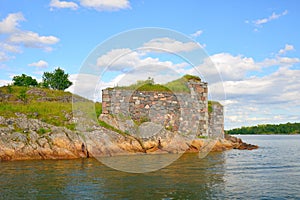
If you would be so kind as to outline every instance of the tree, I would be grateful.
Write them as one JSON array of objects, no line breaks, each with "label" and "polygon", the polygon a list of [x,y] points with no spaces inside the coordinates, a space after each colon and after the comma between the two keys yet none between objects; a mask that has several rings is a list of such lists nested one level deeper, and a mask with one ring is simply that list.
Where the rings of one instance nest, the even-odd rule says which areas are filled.
[{"label": "tree", "polygon": [[50,88],[58,90],[64,90],[71,86],[72,84],[72,82],[68,79],[69,75],[62,70],[61,68],[58,68],[53,71],[55,72],[44,72],[43,76],[42,77],[43,80],[42,85],[43,87]]},{"label": "tree", "polygon": [[27,86],[25,87],[33,86],[37,86],[38,84],[37,80],[32,78],[31,76],[28,76],[24,74],[20,75],[22,76],[14,76],[12,80],[13,80],[13,85],[20,86]]}]

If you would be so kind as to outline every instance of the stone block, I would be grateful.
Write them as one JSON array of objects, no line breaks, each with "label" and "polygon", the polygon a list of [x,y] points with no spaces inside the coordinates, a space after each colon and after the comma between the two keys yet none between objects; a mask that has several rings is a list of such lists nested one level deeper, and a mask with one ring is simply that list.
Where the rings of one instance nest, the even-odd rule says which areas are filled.
[{"label": "stone block", "polygon": [[102,98],[102,101],[106,102],[110,101],[110,98]]}]

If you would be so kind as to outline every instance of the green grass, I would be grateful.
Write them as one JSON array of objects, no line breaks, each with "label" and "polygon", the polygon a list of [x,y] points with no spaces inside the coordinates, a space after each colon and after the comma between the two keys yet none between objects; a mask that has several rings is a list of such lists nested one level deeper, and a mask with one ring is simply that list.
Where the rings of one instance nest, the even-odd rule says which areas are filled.
[{"label": "green grass", "polygon": [[[189,80],[193,80],[196,82],[200,82],[201,80],[199,77],[191,75],[184,75],[184,76],[180,78],[173,81],[167,83],[163,85],[159,84],[154,84],[153,80],[150,79],[142,81],[141,80],[137,81],[137,83],[127,86],[119,86],[115,88],[117,89],[131,90],[150,91],[169,92],[178,92],[189,93],[190,91],[186,84]],[[109,88],[112,89],[114,88]]]},{"label": "green grass", "polygon": [[[12,117],[16,117],[15,113],[20,113],[24,114],[29,118],[36,118],[44,122],[54,125],[59,126],[63,126],[67,125],[71,126],[66,118],[66,113],[72,113],[72,103],[58,101],[62,98],[66,97],[71,98],[72,94],[68,92],[61,91],[48,89],[44,88],[22,87],[18,86],[5,86],[0,88],[0,106],[0,115],[7,118]],[[33,89],[38,90],[44,94],[43,96],[33,94],[29,94],[25,92]],[[53,98],[52,101],[40,101],[40,98],[44,97],[49,98]],[[26,97],[26,102],[19,98],[21,93],[24,98],[24,93]],[[43,130],[40,131],[42,134]],[[10,98],[3,98],[8,97]]]},{"label": "green grass", "polygon": [[208,139],[208,136],[200,135],[198,135],[197,138],[202,139]]},{"label": "green grass", "polygon": [[[4,86],[0,88],[0,97],[9,96],[9,98],[0,98],[0,116],[7,118],[16,117],[15,113],[23,113],[29,118],[35,118],[52,125],[65,127],[71,130],[75,130],[77,125],[70,121],[66,118],[66,114],[71,114],[73,110],[72,103],[58,101],[61,97],[71,97],[71,93],[67,92],[42,88],[37,88],[14,86]],[[139,87],[140,90],[153,91],[169,91],[172,87],[176,91],[188,91],[185,82],[188,80],[193,79],[200,82],[200,78],[189,75],[186,76],[171,82],[165,85],[154,84],[150,82],[141,85],[142,81],[135,85],[130,86],[133,87]],[[86,109],[86,113],[91,115],[90,118],[93,119],[98,118],[102,112],[102,103],[85,100],[75,105],[82,110]],[[27,102],[25,103],[18,98],[22,91],[27,91],[32,89],[39,90],[45,94],[44,97],[49,98],[49,97],[55,99],[52,101],[38,101],[42,96],[26,93]],[[128,134],[102,121],[99,121],[99,125],[103,126],[103,127],[123,135],[127,135]],[[210,101],[208,103],[208,108],[209,112],[212,112],[212,104],[219,104],[218,102]],[[37,132],[42,135],[50,130],[44,130],[42,129]],[[135,123],[141,123],[149,120],[145,118]]]},{"label": "green grass", "polygon": [[51,132],[51,129],[39,128],[41,129],[37,130],[37,132],[39,135],[43,135],[43,134]]},{"label": "green grass", "polygon": [[167,92],[171,92],[171,90],[165,86],[158,84],[144,83],[146,84],[138,85],[140,84],[135,84],[127,86],[120,86],[116,87],[116,89],[131,90],[148,91],[152,91]]},{"label": "green grass", "polygon": [[[11,95],[10,99],[8,100],[13,101],[19,100],[18,99],[18,97],[23,90],[28,91],[34,89],[34,90],[38,90],[44,92],[46,97],[55,98],[57,98],[65,96],[71,96],[73,95],[69,92],[67,92],[59,90],[53,90],[45,88],[30,87],[18,86],[14,86],[8,85],[10,86],[6,86],[0,87],[0,94],[7,94]],[[29,100],[36,100],[41,97],[41,96],[30,94],[26,95],[28,96]]]},{"label": "green grass", "polygon": [[191,75],[184,75],[184,76],[180,78],[170,82],[166,83],[165,86],[174,92],[178,92],[189,93],[190,91],[186,84],[189,80],[194,80],[195,82],[199,82],[202,80],[199,77]]},{"label": "green grass", "polygon": [[99,117],[102,112],[102,103],[98,102],[96,102],[95,105],[95,110],[97,118]]},{"label": "green grass", "polygon": [[[0,115],[6,118],[13,118],[17,117],[15,113],[20,113],[24,114],[29,118],[33,118],[38,119],[44,122],[52,125],[65,127],[71,130],[76,130],[76,124],[68,120],[66,115],[71,115],[73,110],[73,106],[71,102],[63,102],[59,100],[65,97],[71,98],[72,94],[68,92],[43,88],[28,87],[12,86],[4,86],[0,88],[0,97],[4,97],[5,96],[10,98],[0,98]],[[75,104],[79,109],[86,111],[86,114],[88,114],[90,119],[94,119],[99,116],[102,112],[102,103],[89,101],[81,97],[77,98],[82,98],[80,102]],[[31,94],[25,93],[33,89],[33,90],[37,90],[43,94],[42,96],[34,94]],[[39,129],[37,132],[42,135],[43,134],[49,132],[49,130],[43,129]],[[24,91],[27,99],[26,103],[20,99],[20,94],[24,95]],[[50,99],[50,101],[41,101],[41,97],[42,98]]]},{"label": "green grass", "polygon": [[4,102],[0,102],[0,115],[7,118],[12,117],[16,117],[15,113],[22,113],[26,115],[30,118],[36,118],[41,120],[47,123],[52,124],[58,126],[63,126],[67,119],[65,118],[65,114],[67,113],[71,113],[72,109],[72,107],[71,103],[53,102],[38,102],[32,101],[29,103],[25,104],[17,102],[17,103]]}]

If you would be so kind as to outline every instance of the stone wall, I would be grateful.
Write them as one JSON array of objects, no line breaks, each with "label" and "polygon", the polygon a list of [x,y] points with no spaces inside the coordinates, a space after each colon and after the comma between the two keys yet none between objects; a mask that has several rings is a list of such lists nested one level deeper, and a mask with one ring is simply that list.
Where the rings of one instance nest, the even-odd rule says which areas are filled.
[{"label": "stone wall", "polygon": [[[222,115],[217,120],[209,120],[208,105],[208,92],[207,83],[191,80],[186,84],[190,91],[189,93],[177,93],[169,91],[164,91],[162,92],[152,91],[128,90],[112,88],[114,89],[106,89],[102,90],[102,114],[109,114],[123,118],[131,119],[136,122],[140,123],[148,121],[164,126],[167,130],[176,131],[183,134],[202,135],[207,136],[211,134],[209,130],[209,124],[212,126],[213,130],[217,130],[217,124],[222,122],[221,121]],[[223,115],[221,107],[214,112],[217,116],[219,114]]]},{"label": "stone wall", "polygon": [[224,114],[223,107],[220,103],[216,102],[212,102],[211,105],[211,112],[209,112],[208,124],[209,128],[208,134],[210,137],[219,138],[224,138]]}]

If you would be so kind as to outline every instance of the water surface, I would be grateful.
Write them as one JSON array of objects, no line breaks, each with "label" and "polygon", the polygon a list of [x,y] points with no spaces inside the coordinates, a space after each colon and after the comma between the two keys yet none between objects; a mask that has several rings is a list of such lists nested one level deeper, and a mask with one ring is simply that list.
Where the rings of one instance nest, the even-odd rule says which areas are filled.
[{"label": "water surface", "polygon": [[269,135],[267,136],[240,136],[247,142],[259,145],[259,149],[251,151],[232,150],[220,153],[211,153],[203,159],[199,159],[196,154],[186,154],[166,168],[150,173],[138,174],[122,172],[107,167],[94,159],[31,161],[0,162],[0,199],[125,199],[240,199],[300,199],[300,135],[280,136]]}]

